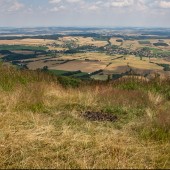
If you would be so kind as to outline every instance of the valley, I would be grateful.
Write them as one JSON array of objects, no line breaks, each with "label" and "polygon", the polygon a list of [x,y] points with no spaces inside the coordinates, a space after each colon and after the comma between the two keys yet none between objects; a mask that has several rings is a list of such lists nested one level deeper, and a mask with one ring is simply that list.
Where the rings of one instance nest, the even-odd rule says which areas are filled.
[{"label": "valley", "polygon": [[143,36],[144,30],[139,31],[135,34],[136,30],[131,30],[132,34],[125,34],[125,29],[121,32],[117,33],[117,31],[113,30],[102,31],[102,29],[85,31],[80,29],[79,31],[73,30],[67,33],[61,29],[60,34],[46,35],[26,35],[16,36],[4,35],[0,38],[0,57],[3,62],[11,63],[20,68],[26,68],[32,70],[43,69],[43,68],[56,74],[62,71],[65,73],[73,72],[69,75],[76,78],[78,76],[74,72],[80,72],[78,78],[101,80],[107,80],[111,75],[111,79],[115,79],[115,77],[121,77],[131,75],[135,75],[144,77],[147,79],[153,78],[154,75],[158,75],[162,78],[170,78],[170,38],[168,35],[162,36],[163,30],[155,36],[152,31],[147,35]]}]

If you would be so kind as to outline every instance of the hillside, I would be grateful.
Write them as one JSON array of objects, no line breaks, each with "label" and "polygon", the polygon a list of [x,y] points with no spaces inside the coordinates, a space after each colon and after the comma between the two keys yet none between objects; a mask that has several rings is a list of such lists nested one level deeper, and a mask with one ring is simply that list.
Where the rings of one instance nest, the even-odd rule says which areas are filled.
[{"label": "hillside", "polygon": [[0,168],[77,168],[87,169],[92,168],[170,168],[170,140],[170,80],[161,80],[157,77],[150,81],[133,77],[124,78],[109,82],[91,81],[84,82],[84,81],[66,77],[60,77],[41,71],[18,70],[11,66],[7,66],[0,64],[0,141]]}]

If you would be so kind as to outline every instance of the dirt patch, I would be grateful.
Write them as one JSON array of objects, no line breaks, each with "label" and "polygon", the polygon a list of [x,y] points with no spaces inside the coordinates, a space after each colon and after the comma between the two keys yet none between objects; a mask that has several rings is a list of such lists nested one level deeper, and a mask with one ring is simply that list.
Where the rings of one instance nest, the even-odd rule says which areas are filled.
[{"label": "dirt patch", "polygon": [[82,113],[82,115],[83,117],[91,121],[107,121],[114,122],[118,119],[117,116],[110,114],[99,112],[94,112],[88,111],[84,113]]}]

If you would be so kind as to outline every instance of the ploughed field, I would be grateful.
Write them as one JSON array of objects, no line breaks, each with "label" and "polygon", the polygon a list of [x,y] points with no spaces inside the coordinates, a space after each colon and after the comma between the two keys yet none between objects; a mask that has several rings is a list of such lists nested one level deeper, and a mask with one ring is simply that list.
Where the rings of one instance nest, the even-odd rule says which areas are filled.
[{"label": "ploughed field", "polygon": [[[21,68],[23,67],[32,70],[43,69],[45,68],[50,71],[58,75],[68,75],[75,76],[69,73],[79,72],[80,76],[77,77],[90,78],[100,80],[107,80],[109,74],[113,77],[121,77],[133,74],[150,78],[156,74],[163,78],[167,78],[170,77],[170,39],[166,39],[130,40],[126,40],[119,38],[114,37],[106,39],[96,39],[92,37],[70,36],[65,36],[55,39],[37,39],[31,38],[8,40],[0,40],[0,60],[1,60],[7,63],[11,63]],[[63,71],[63,74],[60,73]]]}]

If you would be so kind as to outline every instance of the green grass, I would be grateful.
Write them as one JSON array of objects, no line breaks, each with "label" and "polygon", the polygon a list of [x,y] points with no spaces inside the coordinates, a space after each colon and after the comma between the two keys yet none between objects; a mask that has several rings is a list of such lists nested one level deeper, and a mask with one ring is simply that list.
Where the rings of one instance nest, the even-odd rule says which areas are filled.
[{"label": "green grass", "polygon": [[57,76],[65,76],[66,73],[66,75],[70,73],[71,74],[67,76],[70,77],[70,76],[76,78],[80,78],[86,76],[88,76],[88,73],[84,72],[77,73],[72,71],[57,70],[56,70],[49,70],[49,72]]},{"label": "green grass", "polygon": [[74,74],[73,77],[75,77],[80,78],[84,76],[88,76],[89,74],[85,72],[81,72],[81,73]]},{"label": "green grass", "polygon": [[41,50],[39,51],[43,50],[47,50],[48,48],[47,47],[39,46],[32,46],[18,45],[0,45],[0,50],[26,50],[37,51]]},{"label": "green grass", "polygon": [[151,44],[150,41],[138,41],[140,45],[141,44]]},{"label": "green grass", "polygon": [[49,72],[57,76],[60,76],[66,73],[70,72],[71,71],[58,70],[49,70]]},{"label": "green grass", "polygon": [[55,81],[56,77],[44,73],[39,71],[39,72],[30,71],[26,70],[18,70],[13,66],[7,67],[2,65],[2,63],[0,63],[0,89],[2,89],[6,91],[10,91],[11,90],[20,84],[25,85],[29,84],[30,83],[37,82],[41,82],[45,81],[47,82],[50,80],[48,79]]},{"label": "green grass", "polygon": [[92,75],[91,78],[95,80],[107,81],[106,80],[108,79],[108,75],[101,75],[95,74],[97,75]]},{"label": "green grass", "polygon": [[144,81],[142,82],[134,78],[130,78],[132,79],[127,79],[120,81],[119,80],[117,84],[115,81],[114,86],[114,87],[119,89],[131,91],[134,90],[138,90],[146,92],[151,91],[155,93],[159,93],[163,95],[168,99],[170,99],[170,80],[160,81],[158,77],[157,79],[147,82]]},{"label": "green grass", "polygon": [[152,54],[157,54],[170,55],[170,51],[161,50],[156,48],[148,47],[144,47],[147,49],[152,51],[154,53]]}]

